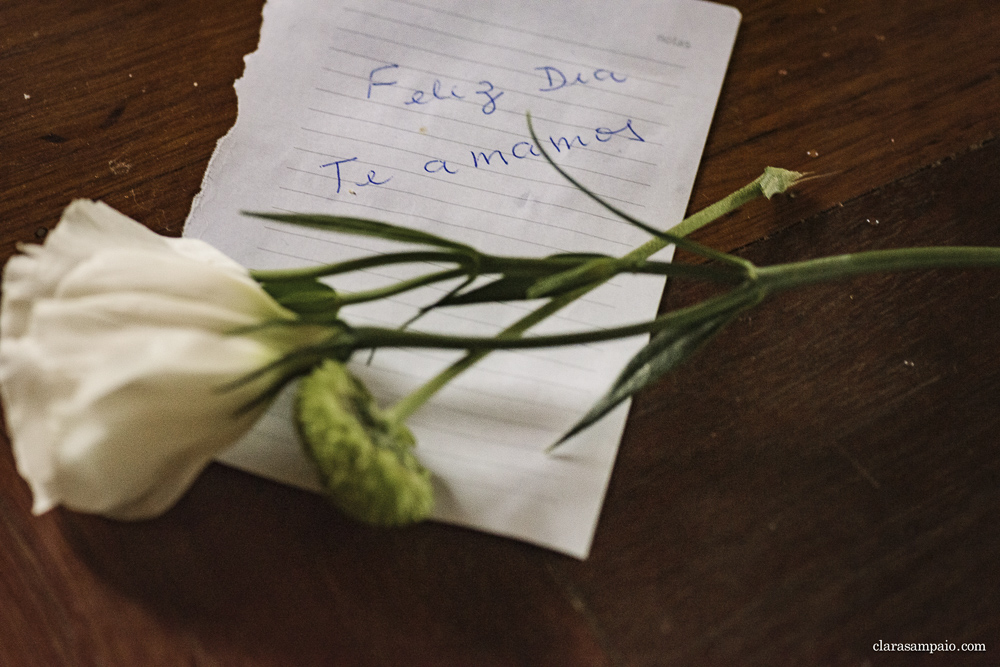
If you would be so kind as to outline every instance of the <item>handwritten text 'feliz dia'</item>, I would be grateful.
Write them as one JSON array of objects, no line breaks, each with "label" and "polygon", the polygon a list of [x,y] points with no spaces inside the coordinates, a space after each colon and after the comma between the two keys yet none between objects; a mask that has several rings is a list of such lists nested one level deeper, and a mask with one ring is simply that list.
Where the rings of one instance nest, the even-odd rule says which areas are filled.
[{"label": "handwritten text 'feliz dia'", "polygon": [[[446,83],[436,77],[429,86],[423,85],[412,89],[402,86],[397,78],[400,65],[392,63],[374,68],[369,72],[366,99],[370,99],[384,87],[393,88],[399,86],[398,90],[406,91],[402,97],[395,97],[407,106],[421,106],[439,102],[469,100],[479,104],[480,111],[487,116],[497,111],[498,101],[505,92],[488,80],[481,80],[475,85],[464,83]],[[533,69],[544,76],[545,84],[538,88],[538,92],[549,93],[580,85],[587,86],[598,84],[622,84],[628,80],[628,76],[603,67],[567,75],[558,67],[547,65]]]}]

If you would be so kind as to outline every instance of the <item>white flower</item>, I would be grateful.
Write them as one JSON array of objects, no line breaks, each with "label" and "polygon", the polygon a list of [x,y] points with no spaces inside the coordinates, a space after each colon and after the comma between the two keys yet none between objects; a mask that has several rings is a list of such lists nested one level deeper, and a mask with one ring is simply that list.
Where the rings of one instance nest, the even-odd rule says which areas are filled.
[{"label": "white flower", "polygon": [[69,206],[42,246],[28,245],[5,265],[0,306],[0,391],[19,472],[32,486],[35,514],[58,506],[130,520],[155,516],[170,508],[212,458],[246,432],[264,407],[239,415],[239,408],[263,391],[265,379],[224,391],[220,388],[290,351],[296,344],[288,327],[269,328],[258,334],[232,335],[234,329],[292,315],[269,297],[242,267],[201,241],[161,237],[102,203],[79,200]]}]

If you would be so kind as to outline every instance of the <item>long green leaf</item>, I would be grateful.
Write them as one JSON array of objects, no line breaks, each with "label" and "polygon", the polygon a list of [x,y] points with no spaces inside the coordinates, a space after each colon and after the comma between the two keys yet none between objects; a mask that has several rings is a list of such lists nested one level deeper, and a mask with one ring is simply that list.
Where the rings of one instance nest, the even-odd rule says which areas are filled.
[{"label": "long green leaf", "polygon": [[528,288],[536,282],[537,278],[530,276],[516,276],[514,277],[502,277],[476,288],[463,292],[450,295],[438,302],[438,306],[452,306],[496,302],[512,301],[525,299]]},{"label": "long green leaf", "polygon": [[601,258],[592,259],[573,268],[539,280],[528,290],[527,295],[531,298],[538,298],[554,296],[585,285],[598,284],[605,282],[616,275],[622,266],[620,262],[614,258]]},{"label": "long green leaf", "polygon": [[253,212],[244,211],[243,214],[259,218],[333,231],[341,233],[374,237],[393,241],[426,245],[459,250],[472,255],[480,254],[474,248],[430,233],[415,229],[374,220],[342,216],[315,214],[288,214]]},{"label": "long green leaf", "polygon": [[624,401],[678,366],[696,350],[722,329],[740,310],[734,309],[686,327],[666,329],[656,334],[626,365],[610,389],[550,450],[596,422]]},{"label": "long green leaf", "polygon": [[[504,302],[537,299],[529,292],[540,280],[536,277],[515,275],[502,277],[486,284],[468,291],[450,295],[438,302],[437,306],[452,306],[496,302]],[[546,293],[544,298],[553,298],[578,287],[574,285],[568,285],[563,288]]]}]

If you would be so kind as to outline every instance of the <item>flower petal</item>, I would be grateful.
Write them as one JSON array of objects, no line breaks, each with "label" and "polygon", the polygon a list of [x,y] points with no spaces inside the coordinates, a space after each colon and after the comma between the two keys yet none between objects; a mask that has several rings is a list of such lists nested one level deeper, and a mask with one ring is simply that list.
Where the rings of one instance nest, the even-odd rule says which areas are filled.
[{"label": "flower petal", "polygon": [[240,266],[200,240],[163,238],[101,203],[78,201],[70,205],[43,245],[29,245],[6,265],[0,307],[0,391],[19,472],[31,485],[38,514],[60,504],[78,510],[131,519],[155,516],[171,506],[209,461],[248,430],[264,406],[248,412],[241,409],[270,386],[268,375],[236,386],[232,383],[314,338],[318,332],[290,327],[254,328],[276,320],[293,320],[294,316],[275,302]]},{"label": "flower petal", "polygon": [[116,248],[99,251],[67,273],[56,287],[53,294],[55,298],[66,299],[88,295],[127,292],[165,295],[205,303],[260,319],[291,319],[291,313],[278,305],[260,286],[245,273],[237,274],[181,256],[145,250],[129,250]]},{"label": "flower petal", "polygon": [[[7,347],[3,357],[5,393],[18,394],[18,400],[7,401],[7,419],[21,474],[30,482],[36,497],[36,512],[60,503],[74,509],[125,518],[151,517],[167,509],[215,454],[236,440],[253,423],[260,411],[237,415],[240,408],[265,388],[263,380],[224,392],[221,386],[271,360],[272,350],[250,339],[196,330],[165,331],[146,327],[133,327],[126,331],[86,336],[94,347],[61,348],[54,358],[51,345],[41,346],[31,337]],[[40,420],[36,407],[47,404],[46,416]],[[113,363],[101,350],[115,349]]]}]

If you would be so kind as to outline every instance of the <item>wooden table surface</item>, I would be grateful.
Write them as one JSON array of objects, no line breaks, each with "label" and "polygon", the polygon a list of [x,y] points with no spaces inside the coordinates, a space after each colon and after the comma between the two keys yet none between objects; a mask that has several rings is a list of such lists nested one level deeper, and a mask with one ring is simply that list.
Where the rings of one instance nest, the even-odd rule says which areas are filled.
[{"label": "wooden table surface", "polygon": [[[780,296],[733,325],[694,361],[635,399],[590,558],[583,562],[513,541],[434,523],[395,532],[345,522],[319,498],[213,464],[174,510],[151,522],[120,523],[61,510],[33,518],[27,486],[16,474],[9,447],[0,445],[0,665],[222,665],[1000,665],[1000,298],[997,272],[940,271],[864,279]],[[827,175],[786,196],[754,203],[697,237],[763,264],[857,250],[931,244],[1000,245],[1000,3],[986,0],[734,0],[744,18],[692,200],[693,211],[753,179],[766,164]],[[179,233],[216,142],[236,119],[234,82],[257,41],[262,0],[14,0],[0,4],[0,246],[5,257],[41,236],[73,197],[99,198],[166,235]],[[985,643],[985,653],[878,653],[872,645],[879,642]],[[699,289],[678,283],[667,289],[666,305],[681,305],[700,295]]]}]

